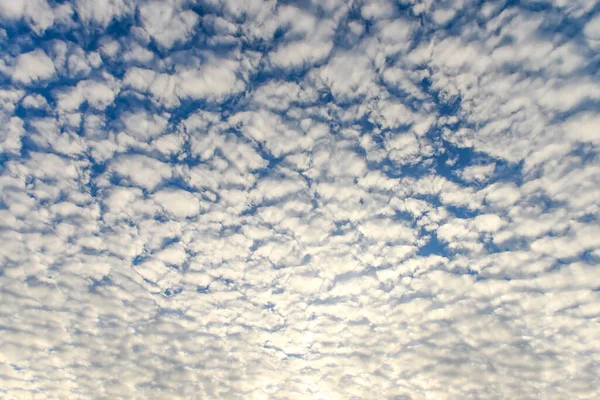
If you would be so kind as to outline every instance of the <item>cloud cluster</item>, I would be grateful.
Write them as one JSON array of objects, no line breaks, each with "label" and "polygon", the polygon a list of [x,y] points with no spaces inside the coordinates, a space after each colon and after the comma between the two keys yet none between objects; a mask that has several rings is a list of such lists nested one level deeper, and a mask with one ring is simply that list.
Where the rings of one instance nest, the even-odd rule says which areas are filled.
[{"label": "cloud cluster", "polygon": [[0,301],[0,399],[98,398],[281,399],[590,399],[599,398],[600,354],[600,157],[598,53],[600,46],[600,10],[593,0],[497,1],[335,0],[294,3],[257,0],[82,1],[0,1]]}]

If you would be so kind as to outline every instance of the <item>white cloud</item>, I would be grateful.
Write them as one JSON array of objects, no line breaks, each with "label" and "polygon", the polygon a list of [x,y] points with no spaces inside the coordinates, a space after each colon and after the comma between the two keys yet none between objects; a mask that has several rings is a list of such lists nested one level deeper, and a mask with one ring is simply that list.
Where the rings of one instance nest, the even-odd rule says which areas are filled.
[{"label": "white cloud", "polygon": [[145,142],[157,137],[164,133],[168,123],[168,116],[155,115],[151,115],[147,112],[143,111],[138,111],[134,113],[128,112],[122,116],[125,132],[137,140]]},{"label": "white cloud", "polygon": [[301,41],[296,41],[281,46],[269,56],[273,65],[277,67],[289,68],[302,67],[323,61],[328,55],[332,48],[332,43],[325,42],[325,43],[319,41],[315,42]]},{"label": "white cloud", "polygon": [[503,184],[498,183],[491,185],[485,189],[486,195],[486,201],[487,201],[494,206],[507,207],[515,203],[521,196],[519,189],[513,184]]},{"label": "white cloud", "polygon": [[164,190],[159,192],[158,192],[153,196],[155,200],[167,213],[171,214],[177,218],[182,218],[191,217],[199,213],[200,209],[200,202],[194,195],[189,192],[182,190],[172,191],[174,190]]},{"label": "white cloud", "polygon": [[317,95],[314,89],[310,87],[303,87],[294,82],[276,81],[271,81],[266,84],[254,90],[253,94],[252,101],[257,103],[265,107],[275,109],[279,111],[283,111],[289,108],[291,104],[296,102],[301,103],[312,102],[316,100]]},{"label": "white cloud", "polygon": [[165,179],[171,177],[172,173],[171,169],[169,165],[149,157],[140,155],[132,155],[128,156],[123,156],[113,161],[111,165],[111,169],[128,180],[135,185],[152,190],[157,186]]},{"label": "white cloud", "polygon": [[482,215],[478,215],[473,221],[475,227],[478,231],[483,232],[495,232],[499,230],[505,223],[499,216],[492,214],[484,214]]},{"label": "white cloud", "polygon": [[370,97],[376,93],[369,92],[376,92],[377,88],[374,84],[375,75],[373,69],[372,62],[366,55],[358,56],[354,53],[347,53],[334,55],[328,64],[322,67],[318,76],[331,91],[334,96],[342,101],[349,99],[353,99],[359,96],[366,96]]},{"label": "white cloud", "polygon": [[486,165],[473,165],[465,168],[461,171],[460,176],[464,179],[468,181],[484,181],[488,179],[493,175],[495,168],[495,164],[490,164]]},{"label": "white cloud", "polygon": [[15,70],[12,75],[12,80],[20,83],[29,84],[41,80],[47,80],[55,75],[55,69],[52,61],[43,50],[38,49],[31,52],[19,55],[16,60]]},{"label": "white cloud", "polygon": [[239,65],[237,62],[228,60],[218,60],[202,67],[200,70],[183,70],[177,75],[178,83],[177,92],[181,97],[204,99],[204,98],[217,100],[222,99],[233,93],[243,90],[245,84],[236,74]]},{"label": "white cloud", "polygon": [[142,23],[148,34],[158,42],[162,46],[169,48],[179,41],[183,41],[189,37],[198,21],[198,15],[194,12],[190,10],[182,11],[174,9],[172,5],[167,2],[160,2],[156,1],[143,4],[139,9]]},{"label": "white cloud", "polygon": [[21,137],[25,134],[24,123],[20,118],[16,117],[12,117],[7,124],[3,124],[2,128],[0,130],[0,136],[2,139],[0,142],[0,152],[14,153],[18,154],[21,148]]},{"label": "white cloud", "polygon": [[436,9],[434,13],[433,14],[433,20],[438,24],[442,25],[450,21],[455,16],[456,12],[454,9]]},{"label": "white cloud", "polygon": [[201,65],[196,69],[185,68],[174,74],[158,73],[152,70],[133,67],[128,70],[124,79],[125,84],[139,91],[151,94],[155,100],[168,107],[173,107],[178,105],[182,99],[204,99],[218,101],[243,90],[245,86],[244,82],[238,75],[239,64],[231,60],[213,60]]},{"label": "white cloud", "polygon": [[80,81],[75,87],[71,87],[68,91],[62,92],[57,94],[58,105],[60,110],[65,111],[70,111],[75,110],[80,107],[83,102],[87,102],[92,107],[101,110],[105,108],[112,103],[119,90],[119,84],[109,75],[105,81],[88,80]]},{"label": "white cloud", "polygon": [[256,112],[248,111],[239,113],[232,116],[228,121],[230,125],[238,129],[249,139],[265,145],[266,149],[271,152],[274,156],[279,157],[285,154],[308,149],[320,137],[326,134],[322,129],[313,129],[303,133],[301,127],[293,126],[287,126],[280,116],[265,110],[261,110]]},{"label": "white cloud", "polygon": [[422,150],[420,141],[412,134],[401,134],[390,137],[390,138],[386,143],[389,158],[394,161],[401,164],[413,164],[419,161]]},{"label": "white cloud", "polygon": [[0,0],[0,10],[3,18],[19,20],[20,19],[25,19],[37,33],[41,32],[52,26],[54,22],[54,12],[46,0]]},{"label": "white cloud", "polygon": [[335,21],[319,18],[298,8],[290,6],[281,6],[278,11],[278,19],[280,24],[290,29],[285,36],[289,40],[284,40],[275,50],[270,53],[269,60],[274,67],[287,68],[301,68],[315,64],[324,61],[331,51],[333,47],[333,43],[331,37],[335,28]]},{"label": "white cloud", "polygon": [[589,142],[596,144],[600,141],[600,116],[594,113],[587,113],[585,114],[576,116],[570,119],[563,125],[567,136],[576,141]]},{"label": "white cloud", "polygon": [[361,15],[366,19],[371,19],[388,18],[394,16],[395,12],[395,8],[393,2],[386,0],[367,1],[361,8]]},{"label": "white cloud", "polygon": [[29,108],[44,108],[48,106],[48,104],[46,100],[43,96],[37,94],[33,94],[25,97],[22,101],[22,105]]},{"label": "white cloud", "polygon": [[596,41],[600,41],[600,16],[596,16],[589,21],[588,21],[586,25],[585,26],[584,31],[587,37],[592,40]]},{"label": "white cloud", "polygon": [[92,0],[76,0],[75,7],[79,17],[85,23],[95,23],[105,27],[114,19],[119,19],[132,12],[133,12],[135,2],[124,0],[108,0],[99,2]]}]

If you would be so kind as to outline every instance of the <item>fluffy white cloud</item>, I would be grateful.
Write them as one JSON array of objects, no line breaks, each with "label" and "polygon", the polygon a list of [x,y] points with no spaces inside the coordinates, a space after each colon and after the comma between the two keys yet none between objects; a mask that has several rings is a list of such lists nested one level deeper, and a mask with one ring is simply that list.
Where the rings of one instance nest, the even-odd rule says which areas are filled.
[{"label": "fluffy white cloud", "polygon": [[178,84],[178,88],[177,92],[180,96],[194,99],[197,98],[202,99],[206,98],[220,100],[230,94],[241,91],[244,87],[244,83],[236,74],[239,65],[236,61],[220,60],[201,67],[201,70],[190,69],[182,70],[177,76]]},{"label": "fluffy white cloud", "polygon": [[153,196],[155,200],[166,212],[171,214],[178,218],[184,218],[196,215],[200,210],[200,203],[194,195],[186,191],[181,190],[175,191],[171,190],[167,191],[165,190],[157,193]]},{"label": "fluffy white cloud", "polygon": [[54,14],[54,10],[51,8],[46,0],[0,0],[0,9],[2,18],[19,20],[20,19],[25,19],[36,32],[41,32],[53,25],[55,17]]},{"label": "fluffy white cloud", "polygon": [[600,16],[596,16],[590,20],[585,26],[584,31],[587,37],[592,40],[596,41],[600,41]]},{"label": "fluffy white cloud", "polygon": [[104,109],[112,103],[119,90],[119,83],[115,81],[113,77],[109,75],[106,80],[102,81],[92,80],[86,80],[80,81],[77,85],[57,94],[58,106],[61,111],[72,111],[77,109],[85,102],[92,107],[100,110]]},{"label": "fluffy white cloud", "polygon": [[433,20],[438,24],[442,25],[450,21],[456,15],[456,11],[453,9],[446,9],[440,8],[442,9],[436,9],[434,13],[433,14]]},{"label": "fluffy white cloud", "polygon": [[332,93],[336,98],[341,100],[352,99],[358,96],[373,95],[376,93],[369,93],[369,91],[377,91],[377,87],[374,83],[375,75],[373,69],[372,61],[366,56],[358,57],[353,53],[337,54],[321,69],[319,76],[330,89]]},{"label": "fluffy white cloud", "polygon": [[332,36],[335,28],[335,19],[320,19],[316,16],[301,9],[296,7],[286,5],[278,8],[278,20],[282,27],[287,28],[285,36],[288,40],[283,41],[274,51],[270,53],[269,60],[275,67],[288,68],[297,68],[315,64],[324,60],[333,48]]},{"label": "fluffy white cloud", "polygon": [[85,23],[96,23],[102,26],[106,26],[114,19],[118,19],[133,12],[135,3],[127,0],[109,0],[100,2],[92,0],[75,0],[75,8],[79,17]]},{"label": "fluffy white cloud", "polygon": [[151,94],[155,100],[169,107],[177,106],[182,99],[197,99],[222,100],[230,95],[243,90],[245,86],[244,82],[238,75],[239,63],[231,60],[215,60],[201,65],[197,68],[185,68],[174,74],[166,74],[136,67],[130,68],[125,75],[124,84],[142,92]]},{"label": "fluffy white cloud", "polygon": [[169,48],[175,43],[186,39],[194,30],[193,28],[198,21],[198,15],[194,12],[190,10],[182,11],[175,9],[168,2],[158,1],[142,4],[139,10],[143,26],[150,36],[156,40],[160,45]]},{"label": "fluffy white cloud", "polygon": [[468,181],[484,181],[490,178],[493,173],[495,169],[495,164],[489,164],[487,165],[474,165],[467,167],[462,171],[460,172],[460,176],[464,179]]},{"label": "fluffy white cloud", "polygon": [[473,223],[476,229],[481,232],[496,232],[504,225],[504,221],[498,216],[493,214],[485,214],[479,215],[475,218],[474,217]]},{"label": "fluffy white cloud", "polygon": [[16,62],[12,76],[12,80],[16,82],[27,84],[41,80],[46,80],[54,76],[56,72],[52,61],[44,51],[40,49],[28,53],[22,54],[17,57]]},{"label": "fluffy white cloud", "polygon": [[21,137],[25,134],[24,123],[20,118],[16,117],[12,117],[7,124],[3,124],[3,126],[0,130],[0,137],[2,138],[0,146],[0,152],[14,153],[18,154],[21,148]]},{"label": "fluffy white cloud", "polygon": [[171,177],[172,173],[170,166],[153,158],[141,155],[127,155],[113,161],[111,166],[111,170],[124,177],[135,185],[152,190],[157,186],[165,179]]},{"label": "fluffy white cloud", "polygon": [[33,95],[29,95],[22,100],[22,105],[29,108],[44,108],[48,106],[47,100],[42,96],[37,94],[31,94]]},{"label": "fluffy white cloud", "polygon": [[134,138],[140,141],[148,141],[159,136],[164,133],[168,123],[168,116],[155,115],[151,115],[147,112],[143,111],[139,111],[134,113],[127,112],[122,117],[125,132]]}]

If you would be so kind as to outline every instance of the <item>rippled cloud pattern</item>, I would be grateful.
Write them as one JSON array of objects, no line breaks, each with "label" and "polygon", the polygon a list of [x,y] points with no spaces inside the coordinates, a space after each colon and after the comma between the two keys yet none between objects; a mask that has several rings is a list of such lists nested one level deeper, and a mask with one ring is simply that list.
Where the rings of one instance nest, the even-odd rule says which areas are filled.
[{"label": "rippled cloud pattern", "polygon": [[599,399],[600,393],[600,5],[596,0],[201,0],[0,0],[0,399],[437,399]]}]

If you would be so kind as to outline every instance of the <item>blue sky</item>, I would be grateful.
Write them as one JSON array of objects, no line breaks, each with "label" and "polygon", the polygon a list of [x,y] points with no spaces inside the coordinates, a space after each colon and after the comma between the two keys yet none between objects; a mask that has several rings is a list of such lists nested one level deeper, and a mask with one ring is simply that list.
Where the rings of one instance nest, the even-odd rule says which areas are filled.
[{"label": "blue sky", "polygon": [[13,399],[404,399],[599,399],[600,353],[600,157],[600,4],[592,0],[486,1],[379,0],[375,1],[164,0],[0,0],[0,398]]}]

